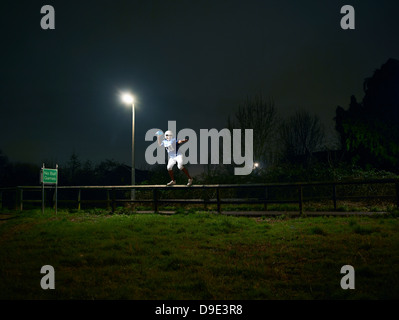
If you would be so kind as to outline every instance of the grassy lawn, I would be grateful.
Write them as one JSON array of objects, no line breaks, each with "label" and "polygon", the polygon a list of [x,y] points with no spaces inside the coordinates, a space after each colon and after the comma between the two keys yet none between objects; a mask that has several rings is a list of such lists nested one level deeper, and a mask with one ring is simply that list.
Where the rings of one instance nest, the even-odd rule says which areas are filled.
[{"label": "grassy lawn", "polygon": [[[399,219],[397,215],[370,217],[350,217],[256,218],[224,216],[203,212],[189,213],[182,211],[174,215],[138,214],[117,214],[111,215],[104,211],[86,212],[75,212],[59,211],[57,217],[52,210],[43,214],[37,210],[1,216],[0,225],[0,299],[228,299],[399,299]],[[343,290],[340,285],[341,277],[340,270],[343,265],[352,265],[355,270],[355,290]],[[43,276],[40,272],[42,265],[52,265],[55,270],[55,290],[43,290],[39,283]]]}]

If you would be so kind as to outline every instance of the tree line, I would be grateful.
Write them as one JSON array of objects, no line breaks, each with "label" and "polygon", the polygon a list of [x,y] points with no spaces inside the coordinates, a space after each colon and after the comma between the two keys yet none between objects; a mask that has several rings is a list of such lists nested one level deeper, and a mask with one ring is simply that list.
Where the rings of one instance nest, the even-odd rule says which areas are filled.
[{"label": "tree line", "polygon": [[[63,165],[59,166],[59,170],[58,181],[59,185],[126,185],[130,184],[131,176],[131,167],[117,161],[107,159],[95,165],[89,160],[82,162],[74,151],[68,161]],[[40,181],[40,171],[37,165],[26,163],[10,162],[5,154],[0,149],[0,187],[6,187],[24,185],[39,185]],[[148,180],[149,172],[145,170],[136,169],[136,180],[138,184]],[[46,163],[47,167],[55,168],[55,163]]]},{"label": "tree line", "polygon": [[334,119],[335,127],[333,132],[327,132],[319,116],[303,109],[299,109],[287,117],[281,117],[278,112],[273,99],[266,99],[261,95],[246,98],[233,115],[229,117],[227,126],[230,130],[235,129],[253,128],[253,145],[254,161],[258,164],[251,178],[232,177],[232,166],[209,166],[204,176],[208,182],[242,180],[264,181],[266,180],[279,181],[336,179],[342,176],[355,176],[361,172],[363,176],[377,175],[383,176],[399,174],[399,60],[389,59],[381,68],[376,70],[372,76],[364,80],[364,97],[359,103],[355,96],[351,95],[348,109],[337,106]]}]

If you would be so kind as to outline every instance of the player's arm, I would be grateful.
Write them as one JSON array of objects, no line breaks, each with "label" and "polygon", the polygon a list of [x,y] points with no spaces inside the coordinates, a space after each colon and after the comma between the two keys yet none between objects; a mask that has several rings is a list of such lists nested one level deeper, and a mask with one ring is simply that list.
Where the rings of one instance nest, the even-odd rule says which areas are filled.
[{"label": "player's arm", "polygon": [[178,142],[176,143],[181,144],[186,143],[189,139],[188,138],[183,140],[178,140]]},{"label": "player's arm", "polygon": [[157,141],[159,146],[162,146],[163,141],[162,140],[163,136],[163,132],[160,130],[158,130],[155,134],[157,137]]},{"label": "player's arm", "polygon": [[158,145],[161,146],[162,146],[162,138],[161,137],[163,136],[159,135],[157,137]]}]

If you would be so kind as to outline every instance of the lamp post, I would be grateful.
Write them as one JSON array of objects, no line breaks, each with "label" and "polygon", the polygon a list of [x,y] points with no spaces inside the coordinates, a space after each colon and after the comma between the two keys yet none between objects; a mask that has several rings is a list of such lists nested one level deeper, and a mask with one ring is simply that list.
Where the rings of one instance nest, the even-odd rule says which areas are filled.
[{"label": "lamp post", "polygon": [[[135,147],[134,141],[135,125],[135,112],[134,99],[132,95],[128,93],[126,93],[122,95],[122,101],[128,105],[132,105],[132,159],[131,180],[131,185],[135,185],[135,155],[134,151]],[[133,188],[131,191],[131,200],[135,200],[135,191]]]}]

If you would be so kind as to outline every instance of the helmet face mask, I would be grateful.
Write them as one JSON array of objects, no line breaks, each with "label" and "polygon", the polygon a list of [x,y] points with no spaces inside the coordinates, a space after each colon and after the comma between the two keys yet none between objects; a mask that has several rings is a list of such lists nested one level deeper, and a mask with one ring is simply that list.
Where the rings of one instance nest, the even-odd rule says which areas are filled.
[{"label": "helmet face mask", "polygon": [[169,130],[165,132],[165,139],[169,141],[172,140],[173,135],[172,131],[169,131]]}]

